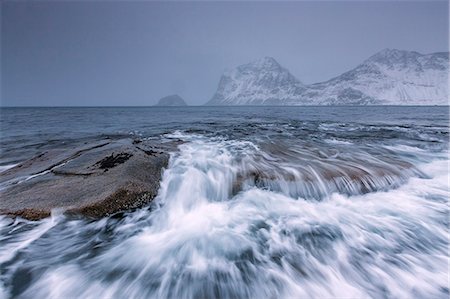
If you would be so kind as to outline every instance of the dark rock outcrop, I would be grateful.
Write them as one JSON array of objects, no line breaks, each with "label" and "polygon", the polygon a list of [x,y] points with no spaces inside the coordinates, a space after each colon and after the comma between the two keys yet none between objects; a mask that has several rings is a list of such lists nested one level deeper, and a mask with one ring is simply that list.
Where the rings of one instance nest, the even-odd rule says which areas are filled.
[{"label": "dark rock outcrop", "polygon": [[56,149],[42,153],[0,174],[0,213],[35,220],[50,216],[52,209],[60,209],[69,213],[78,213],[92,217],[100,217],[112,214],[116,212],[141,207],[151,201],[157,194],[163,169],[167,166],[169,158],[169,152],[176,150],[179,141],[172,141],[163,143],[145,140],[137,142],[130,139],[121,139],[96,142],[79,146],[72,150],[62,149]]},{"label": "dark rock outcrop", "polygon": [[170,95],[160,99],[156,105],[157,106],[187,106],[186,102],[178,95]]}]

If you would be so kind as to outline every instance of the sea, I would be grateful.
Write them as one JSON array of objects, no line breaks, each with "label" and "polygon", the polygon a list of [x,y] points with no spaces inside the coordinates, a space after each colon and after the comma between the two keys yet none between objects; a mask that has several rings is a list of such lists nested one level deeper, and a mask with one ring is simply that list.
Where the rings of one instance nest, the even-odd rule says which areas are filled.
[{"label": "sea", "polygon": [[0,172],[50,149],[102,138],[179,139],[185,141],[171,154],[168,167],[162,173],[158,195],[148,206],[97,219],[54,212],[51,217],[38,221],[0,216],[0,298],[333,298],[449,298],[449,106],[411,107],[399,106],[279,107],[118,107],[0,108]]}]

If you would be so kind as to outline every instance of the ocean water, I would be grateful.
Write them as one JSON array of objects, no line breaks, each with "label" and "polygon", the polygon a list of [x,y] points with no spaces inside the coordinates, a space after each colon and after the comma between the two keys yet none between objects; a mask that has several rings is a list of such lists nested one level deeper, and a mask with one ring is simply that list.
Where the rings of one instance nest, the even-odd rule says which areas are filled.
[{"label": "ocean water", "polygon": [[34,222],[0,216],[0,298],[327,298],[334,297],[357,298],[449,298],[449,107],[187,107],[179,108],[1,108],[1,138],[0,171],[50,148],[69,146],[80,141],[124,137],[162,139],[178,138],[186,141],[171,156],[169,165],[162,175],[159,195],[149,206],[96,220],[79,217],[68,217],[56,212],[49,218]]}]

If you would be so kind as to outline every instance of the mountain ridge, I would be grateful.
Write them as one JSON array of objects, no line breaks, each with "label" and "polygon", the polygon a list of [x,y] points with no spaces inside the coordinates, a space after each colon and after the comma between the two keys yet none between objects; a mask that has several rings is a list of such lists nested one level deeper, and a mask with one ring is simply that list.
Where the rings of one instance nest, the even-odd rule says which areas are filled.
[{"label": "mountain ridge", "polygon": [[440,52],[424,54],[414,51],[409,51],[386,48],[374,54],[352,69],[326,81],[305,85],[272,57],[265,57],[224,72],[214,95],[205,105],[437,105],[448,104],[448,89],[449,52]]}]

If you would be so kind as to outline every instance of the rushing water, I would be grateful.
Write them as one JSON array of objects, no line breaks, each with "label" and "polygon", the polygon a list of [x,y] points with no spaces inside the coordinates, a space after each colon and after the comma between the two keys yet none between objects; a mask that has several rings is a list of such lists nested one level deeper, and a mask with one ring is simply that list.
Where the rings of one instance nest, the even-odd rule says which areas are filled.
[{"label": "rushing water", "polygon": [[77,140],[102,138],[106,135],[120,138],[131,134],[143,138],[179,138],[185,141],[171,157],[169,165],[162,176],[159,194],[150,206],[98,220],[64,216],[56,211],[51,218],[36,222],[0,217],[0,297],[43,298],[296,298],[324,298],[335,297],[358,298],[449,298],[449,210],[448,107],[242,107],[222,108],[190,107],[186,108],[132,108],[2,109],[2,167],[17,163],[47,148],[66,145]]}]

